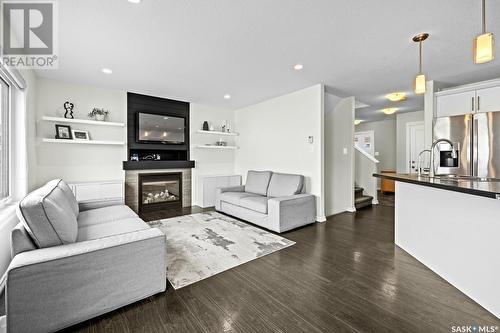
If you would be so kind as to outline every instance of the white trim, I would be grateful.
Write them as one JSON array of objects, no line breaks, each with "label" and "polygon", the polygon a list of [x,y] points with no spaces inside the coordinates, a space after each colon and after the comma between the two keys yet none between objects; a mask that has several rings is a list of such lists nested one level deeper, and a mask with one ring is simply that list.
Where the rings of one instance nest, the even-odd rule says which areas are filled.
[{"label": "white trim", "polygon": [[198,130],[197,133],[204,134],[220,135],[229,136],[238,136],[239,134],[240,133],[232,132],[226,132],[214,131]]},{"label": "white trim", "polygon": [[500,86],[500,79],[494,79],[492,80],[491,80],[479,82],[448,88],[443,89],[438,92],[437,91],[434,95],[435,97],[449,95],[458,93],[463,92],[471,91],[491,87]]},{"label": "white trim", "polygon": [[[410,158],[411,143],[410,137],[411,139],[410,131],[410,127],[415,126],[421,125],[424,126],[424,132],[425,130],[425,122],[423,121],[417,121],[413,122],[410,122],[406,123],[406,148],[405,146],[406,152],[406,157],[405,161],[406,167],[405,165],[406,173],[409,174],[410,172],[410,168],[409,164]],[[424,139],[424,145],[425,143],[425,137]]]},{"label": "white trim", "polygon": [[326,222],[327,218],[326,220],[326,216],[316,216],[316,222],[322,223]]},{"label": "white trim", "polygon": [[355,150],[356,150],[362,154],[362,155],[366,157],[374,163],[379,163],[379,160],[375,159],[372,155],[368,153],[363,149],[356,144],[354,146]]}]

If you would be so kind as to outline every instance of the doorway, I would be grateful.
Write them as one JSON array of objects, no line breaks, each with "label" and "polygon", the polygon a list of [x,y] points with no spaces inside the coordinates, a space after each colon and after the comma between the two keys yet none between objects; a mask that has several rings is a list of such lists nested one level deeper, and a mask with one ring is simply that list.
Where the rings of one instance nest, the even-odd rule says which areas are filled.
[{"label": "doorway", "polygon": [[[425,149],[425,127],[423,121],[416,122],[410,122],[406,124],[406,172],[409,174],[416,174],[419,166],[417,166],[418,154]],[[428,154],[423,154],[421,163],[424,165],[429,162],[429,158]]]}]

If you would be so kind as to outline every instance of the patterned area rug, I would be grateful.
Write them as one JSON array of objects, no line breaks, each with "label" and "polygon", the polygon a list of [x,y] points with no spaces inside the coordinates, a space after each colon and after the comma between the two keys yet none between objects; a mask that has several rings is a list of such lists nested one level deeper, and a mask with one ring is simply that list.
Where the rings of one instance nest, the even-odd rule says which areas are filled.
[{"label": "patterned area rug", "polygon": [[167,277],[173,287],[178,289],[242,264],[293,245],[294,242],[216,212],[207,212],[149,222],[150,226],[158,228],[166,234],[167,238]]}]

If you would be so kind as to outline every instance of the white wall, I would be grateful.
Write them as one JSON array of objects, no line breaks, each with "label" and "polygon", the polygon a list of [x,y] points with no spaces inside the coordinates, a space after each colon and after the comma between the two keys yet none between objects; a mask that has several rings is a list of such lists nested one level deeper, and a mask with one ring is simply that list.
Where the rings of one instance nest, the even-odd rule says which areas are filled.
[{"label": "white wall", "polygon": [[355,99],[351,97],[340,100],[330,97],[327,99],[333,102],[325,112],[324,122],[325,134],[325,150],[324,154],[325,166],[325,212],[327,216],[332,215],[346,211],[354,211],[354,120],[354,109]]},{"label": "white wall", "polygon": [[398,114],[396,120],[396,132],[397,140],[396,156],[397,173],[407,173],[406,148],[406,127],[407,123],[411,122],[424,121],[424,111],[416,111],[418,112],[413,112]]},{"label": "white wall", "polygon": [[[37,187],[54,178],[62,178],[70,182],[79,181],[93,181],[123,179],[122,161],[126,160],[126,145],[117,146],[39,143],[36,150],[37,168]],[[108,121],[126,122],[126,92],[93,86],[88,86],[38,78],[36,93],[37,107],[37,138],[46,137],[54,138],[55,133],[55,123],[41,121],[42,116],[64,116],[64,110],[63,105],[65,101],[70,101],[75,104],[74,114],[75,118],[87,119],[87,113],[91,111],[93,107],[101,107],[110,111]],[[75,124],[72,129],[88,130],[92,139],[125,141],[126,135],[126,128],[82,125]]]},{"label": "white wall", "polygon": [[392,118],[385,120],[369,122],[363,122],[355,127],[355,132],[374,131],[374,140],[376,156],[373,156],[379,161],[378,170],[396,170],[396,119]]},{"label": "white wall", "polygon": [[234,111],[226,109],[215,108],[194,103],[190,103],[190,107],[191,159],[195,161],[195,167],[192,171],[192,201],[193,205],[199,205],[197,191],[197,177],[200,175],[207,175],[234,174],[235,150],[224,150],[202,149],[195,148],[198,145],[203,145],[209,143],[214,143],[221,138],[230,145],[235,145],[235,137],[231,136],[224,136],[220,137],[216,135],[202,134],[196,132],[202,128],[203,122],[207,121],[214,126],[216,130],[220,130],[219,128],[223,121],[227,121],[232,131],[236,132],[235,128]]},{"label": "white wall", "polygon": [[[323,99],[324,91],[323,86],[319,84],[308,88],[247,107],[235,111],[236,129],[240,134],[236,139],[237,145],[241,148],[236,151],[235,171],[245,178],[248,170],[268,170],[279,172],[301,174],[306,177],[306,192],[316,195],[317,213],[317,221],[324,221],[323,192],[323,181],[322,176],[323,162],[322,158],[323,142]],[[308,136],[313,136],[314,140],[312,144],[308,142]]]}]

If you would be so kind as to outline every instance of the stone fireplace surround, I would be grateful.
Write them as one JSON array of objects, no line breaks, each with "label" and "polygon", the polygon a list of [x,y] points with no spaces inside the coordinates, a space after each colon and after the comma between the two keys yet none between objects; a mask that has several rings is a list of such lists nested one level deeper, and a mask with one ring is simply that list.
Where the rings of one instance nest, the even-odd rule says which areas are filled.
[{"label": "stone fireplace surround", "polygon": [[125,170],[125,202],[131,209],[137,213],[139,213],[139,174],[168,173],[182,173],[182,207],[187,207],[191,206],[191,169],[146,169],[142,170]]}]

